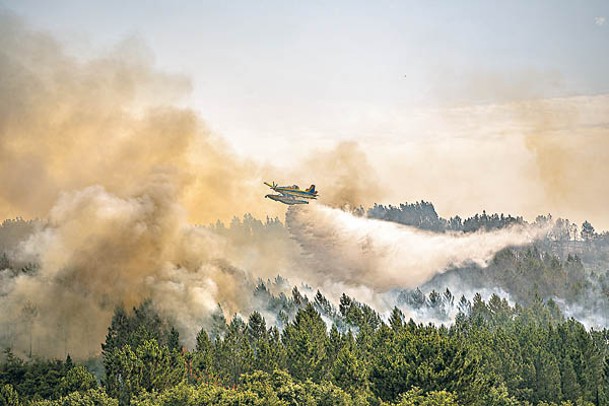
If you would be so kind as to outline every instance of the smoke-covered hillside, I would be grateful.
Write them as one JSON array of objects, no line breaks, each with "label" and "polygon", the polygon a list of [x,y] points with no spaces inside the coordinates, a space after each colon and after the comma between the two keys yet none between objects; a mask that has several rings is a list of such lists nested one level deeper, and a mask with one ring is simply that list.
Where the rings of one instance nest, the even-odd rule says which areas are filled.
[{"label": "smoke-covered hillside", "polygon": [[[437,275],[431,280],[419,287],[425,292],[439,292],[447,288],[454,290],[495,292],[506,296],[515,303],[528,304],[539,298],[557,300],[565,312],[590,326],[607,326],[608,315],[605,310],[609,304],[609,232],[596,232],[592,224],[586,221],[580,227],[566,219],[555,219],[550,215],[537,217],[533,223],[527,223],[521,216],[482,213],[463,219],[458,216],[446,220],[438,216],[432,203],[427,202],[387,207],[376,205],[367,211],[366,215],[441,233],[456,231],[462,233],[473,233],[511,227],[516,224],[545,230],[540,237],[530,244],[524,246],[507,248],[498,252],[491,261],[483,266],[473,264],[459,267],[453,266],[446,272]],[[419,290],[400,292],[401,300],[417,305],[421,302]]]},{"label": "smoke-covered hillside", "polygon": [[[114,308],[102,339],[90,334],[82,337],[103,351],[83,363],[68,355],[86,346],[74,346],[68,329],[58,324],[56,334],[38,318],[45,311],[29,301],[4,332],[5,357],[0,364],[0,399],[8,404],[57,405],[74,402],[122,405],[274,404],[411,405],[421,404],[464,405],[601,405],[609,399],[607,330],[589,329],[564,313],[578,305],[606,306],[605,273],[592,273],[576,255],[568,252],[566,259],[541,251],[544,246],[554,247],[555,224],[499,226],[494,234],[480,229],[469,231],[442,230],[431,232],[367,217],[363,210],[338,216],[333,210],[332,223],[319,224],[323,217],[289,211],[286,225],[277,219],[259,220],[249,215],[231,222],[197,227],[197,232],[210,233],[224,242],[226,257],[217,265],[224,277],[240,277],[241,307],[229,310],[219,302],[211,309],[190,309],[190,315],[177,316],[164,301],[173,297],[157,294],[130,309],[120,305]],[[439,265],[434,273],[417,272],[414,281],[424,280],[419,287],[404,289],[397,282],[410,283],[406,275],[389,288],[388,281],[363,286],[380,264],[400,264],[402,258],[411,266],[407,250],[388,250],[379,232],[391,232],[394,243],[414,241],[453,252],[441,261],[413,261],[426,269]],[[0,227],[0,237],[16,250],[51,225],[12,220]],[[11,252],[3,256],[3,281],[9,286],[39,279],[40,264],[35,263],[19,268]],[[477,258],[478,249],[463,251],[462,241],[492,246],[494,255]],[[338,257],[319,271],[309,270],[334,249]],[[253,278],[257,269],[261,274],[282,270],[291,277]],[[13,242],[8,232],[29,225],[31,229]],[[324,292],[316,287],[324,273],[334,271]],[[580,245],[605,247],[603,239],[595,235]],[[76,288],[75,280],[56,280],[54,288]],[[32,355],[53,349],[62,362]],[[0,304],[11,303],[13,286],[1,295]],[[312,252],[321,238],[329,245],[320,255]],[[192,289],[203,289],[195,277],[188,277]],[[39,324],[45,326],[46,337],[35,336]],[[358,255],[366,264],[356,264],[346,255]],[[332,290],[342,287],[354,293],[335,295]],[[182,324],[199,311],[201,321]],[[332,235],[322,227],[343,225]],[[172,277],[175,288],[182,282],[179,272]],[[304,236],[293,231],[298,225],[307,230]],[[77,314],[65,323],[82,323]],[[381,263],[372,258],[380,246]],[[315,223],[321,226],[321,231],[306,228]],[[513,237],[524,232],[525,240]],[[63,345],[63,356],[55,349]]]},{"label": "smoke-covered hillside", "polygon": [[[109,219],[101,217],[97,232],[86,237],[86,245],[80,245],[60,218],[54,222],[7,220],[0,226],[2,291],[0,302],[6,311],[2,321],[5,327],[2,342],[16,351],[60,356],[66,352],[81,357],[96,355],[115,305],[137,306],[139,297],[152,300],[163,316],[178,328],[187,346],[193,346],[197,325],[210,323],[219,308],[225,318],[260,311],[270,324],[281,327],[294,315],[295,307],[287,300],[313,300],[321,293],[328,306],[337,308],[344,294],[368,305],[383,318],[395,305],[417,322],[451,323],[460,308],[469,307],[476,292],[488,299],[493,293],[515,304],[528,305],[537,300],[554,300],[563,311],[590,326],[605,326],[609,287],[607,278],[609,239],[585,225],[579,234],[568,220],[540,217],[530,224],[520,217],[485,214],[445,220],[437,216],[432,203],[421,203],[345,211],[321,206],[289,209],[285,221],[267,218],[263,221],[248,215],[225,224],[219,221],[211,226],[187,226],[167,240],[153,244],[162,248],[153,258],[144,244],[134,251],[138,239],[137,222],[133,223],[132,235],[124,235],[124,244],[133,245],[129,250],[98,231]],[[104,207],[93,206],[91,213],[100,216]],[[331,310],[323,313],[329,322],[334,318]],[[66,244],[76,244],[66,253]],[[143,260],[132,261],[140,254]],[[113,227],[114,219],[106,227]]]}]

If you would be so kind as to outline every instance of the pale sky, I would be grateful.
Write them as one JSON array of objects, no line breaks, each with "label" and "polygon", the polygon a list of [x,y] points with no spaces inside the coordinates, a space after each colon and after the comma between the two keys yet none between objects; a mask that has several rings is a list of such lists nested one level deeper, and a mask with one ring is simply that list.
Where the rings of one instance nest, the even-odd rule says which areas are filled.
[{"label": "pale sky", "polygon": [[[609,92],[609,8],[608,1],[197,1],[162,1],[0,0],[0,6],[22,17],[31,28],[50,32],[75,55],[92,56],[113,46],[119,41],[133,37],[146,45],[158,69],[183,75],[191,80],[192,92],[182,103],[198,111],[213,131],[225,138],[239,154],[282,166],[304,157],[317,148],[328,148],[340,141],[357,141],[369,152],[372,164],[382,163],[384,156],[404,154],[413,161],[407,172],[411,177],[418,162],[430,162],[425,169],[444,177],[447,172],[435,169],[430,157],[442,157],[442,151],[486,150],[490,157],[489,167],[467,169],[455,183],[455,188],[471,183],[464,179],[479,169],[501,181],[515,185],[498,193],[490,185],[450,199],[427,186],[418,188],[415,193],[392,197],[404,200],[439,199],[448,216],[458,210],[504,210],[517,214],[548,213],[543,196],[527,196],[512,205],[496,203],[532,189],[525,182],[544,173],[529,175],[536,146],[527,141],[492,142],[512,131],[527,132],[513,122],[512,103],[529,100],[559,99],[560,106],[590,101],[596,110],[582,112],[591,122],[573,124],[604,128],[606,135],[605,99],[597,100]],[[396,164],[377,168],[383,176],[402,167]],[[434,178],[429,174],[413,183],[427,183]],[[457,203],[470,198],[480,199],[462,207]],[[602,143],[597,154],[609,156]],[[555,206],[568,214],[571,205]],[[429,150],[423,159],[418,152]],[[469,145],[481,141],[481,148]],[[609,219],[597,218],[609,225]]]},{"label": "pale sky", "polygon": [[433,1],[159,1],[1,0],[2,6],[22,16],[34,27],[52,32],[76,51],[109,47],[124,38],[135,36],[149,47],[159,68],[189,76],[193,85],[191,106],[199,110],[210,126],[221,133],[240,151],[247,152],[252,137],[294,139],[303,136],[325,138],[353,138],[374,130],[385,121],[388,112],[406,112],[411,109],[459,104],[497,102],[518,98],[597,94],[609,91],[609,26],[597,23],[609,13],[607,1],[510,1],[500,2],[478,1],[449,2]]}]

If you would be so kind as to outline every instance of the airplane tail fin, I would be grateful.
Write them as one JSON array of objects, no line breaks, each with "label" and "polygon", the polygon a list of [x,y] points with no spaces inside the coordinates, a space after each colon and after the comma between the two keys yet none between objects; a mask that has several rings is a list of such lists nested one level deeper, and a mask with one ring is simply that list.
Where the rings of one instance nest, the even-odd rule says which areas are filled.
[{"label": "airplane tail fin", "polygon": [[315,186],[313,183],[309,188],[305,190],[305,191],[314,195],[318,194],[317,193],[316,189],[315,191]]}]

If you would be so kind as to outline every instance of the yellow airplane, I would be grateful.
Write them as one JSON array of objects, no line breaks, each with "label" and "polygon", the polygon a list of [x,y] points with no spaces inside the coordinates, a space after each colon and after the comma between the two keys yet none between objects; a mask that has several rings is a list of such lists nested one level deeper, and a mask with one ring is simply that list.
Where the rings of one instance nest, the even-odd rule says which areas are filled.
[{"label": "yellow airplane", "polygon": [[269,194],[264,197],[289,205],[302,204],[307,204],[310,202],[302,199],[317,199],[318,193],[315,189],[315,185],[311,185],[308,189],[302,190],[296,185],[288,186],[280,186],[274,182],[271,184],[267,182],[263,183],[271,188],[271,189],[280,194],[276,195]]}]

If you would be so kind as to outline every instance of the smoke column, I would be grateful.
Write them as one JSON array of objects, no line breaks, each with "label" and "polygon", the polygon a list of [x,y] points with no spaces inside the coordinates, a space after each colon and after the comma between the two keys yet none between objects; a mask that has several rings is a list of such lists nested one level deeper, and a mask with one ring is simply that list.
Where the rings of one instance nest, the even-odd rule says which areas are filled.
[{"label": "smoke column", "polygon": [[25,274],[16,277],[8,294],[0,299],[2,310],[0,323],[4,328],[13,327],[4,337],[21,351],[24,338],[32,338],[37,353],[59,356],[66,350],[76,357],[92,356],[98,352],[115,307],[119,305],[134,306],[149,297],[161,313],[175,323],[189,341],[220,301],[229,312],[246,307],[251,281],[250,276],[223,261],[225,241],[203,228],[188,225],[184,209],[175,203],[174,186],[162,175],[151,178],[139,193],[123,198],[111,194],[98,185],[62,195],[51,211],[47,225],[24,241],[14,255],[15,260],[39,264],[39,270],[33,275]]},{"label": "smoke column", "polygon": [[160,72],[154,66],[153,57],[144,45],[134,40],[125,40],[110,51],[93,59],[82,61],[65,53],[61,45],[48,35],[30,30],[17,18],[0,13],[0,215],[4,218],[19,216],[30,218],[46,216],[62,192],[77,190],[94,185],[103,186],[108,192],[121,196],[133,195],[149,176],[162,172],[171,177],[170,181],[175,186],[174,197],[186,209],[189,221],[200,223],[230,220],[233,215],[249,212],[258,216],[282,213],[274,206],[263,211],[256,204],[263,170],[255,164],[232,153],[223,140],[210,132],[195,111],[175,106],[190,92],[189,79]]},{"label": "smoke column", "polygon": [[[98,354],[116,305],[133,306],[150,297],[162,314],[178,327],[187,345],[219,302],[229,315],[249,308],[251,288],[258,277],[284,276],[319,286],[350,287],[379,291],[420,284],[448,267],[471,261],[485,263],[499,248],[531,241],[536,233],[526,228],[463,236],[431,234],[393,224],[353,216],[343,211],[319,205],[289,209],[286,220],[291,234],[300,247],[287,237],[270,236],[264,241],[251,242],[246,232],[238,242],[192,224],[224,220],[250,212],[257,217],[280,215],[285,208],[263,199],[262,179],[282,181],[273,170],[235,156],[220,138],[210,133],[195,112],[174,106],[191,86],[186,78],[157,72],[146,49],[136,42],[126,40],[109,53],[85,62],[69,56],[52,37],[28,29],[20,20],[0,13],[0,217],[43,218],[36,230],[6,253],[13,265],[37,264],[37,271],[9,277],[0,269],[0,341],[25,354],[31,341],[35,354],[62,357],[68,353],[79,358]],[[305,162],[306,180],[334,179],[318,187],[331,206],[366,204],[362,199],[380,197],[379,182],[359,145],[346,142]]]},{"label": "smoke column", "polygon": [[115,306],[124,305],[129,308],[150,297],[163,315],[177,325],[187,342],[219,303],[230,313],[247,305],[243,286],[252,278],[229,263],[224,239],[191,223],[229,219],[236,214],[250,212],[257,215],[280,213],[279,206],[262,207],[254,203],[260,200],[260,167],[233,154],[222,140],[210,133],[201,119],[193,111],[174,106],[190,90],[188,79],[156,71],[147,49],[133,39],[122,42],[114,50],[91,60],[82,61],[66,54],[60,44],[46,34],[30,30],[18,18],[0,13],[0,217],[8,218],[16,216],[43,218],[38,229],[7,254],[16,269],[28,263],[38,264],[38,271],[7,278],[3,271],[0,301],[0,339],[18,352],[28,352],[29,342],[37,355],[83,357],[98,354]]}]

